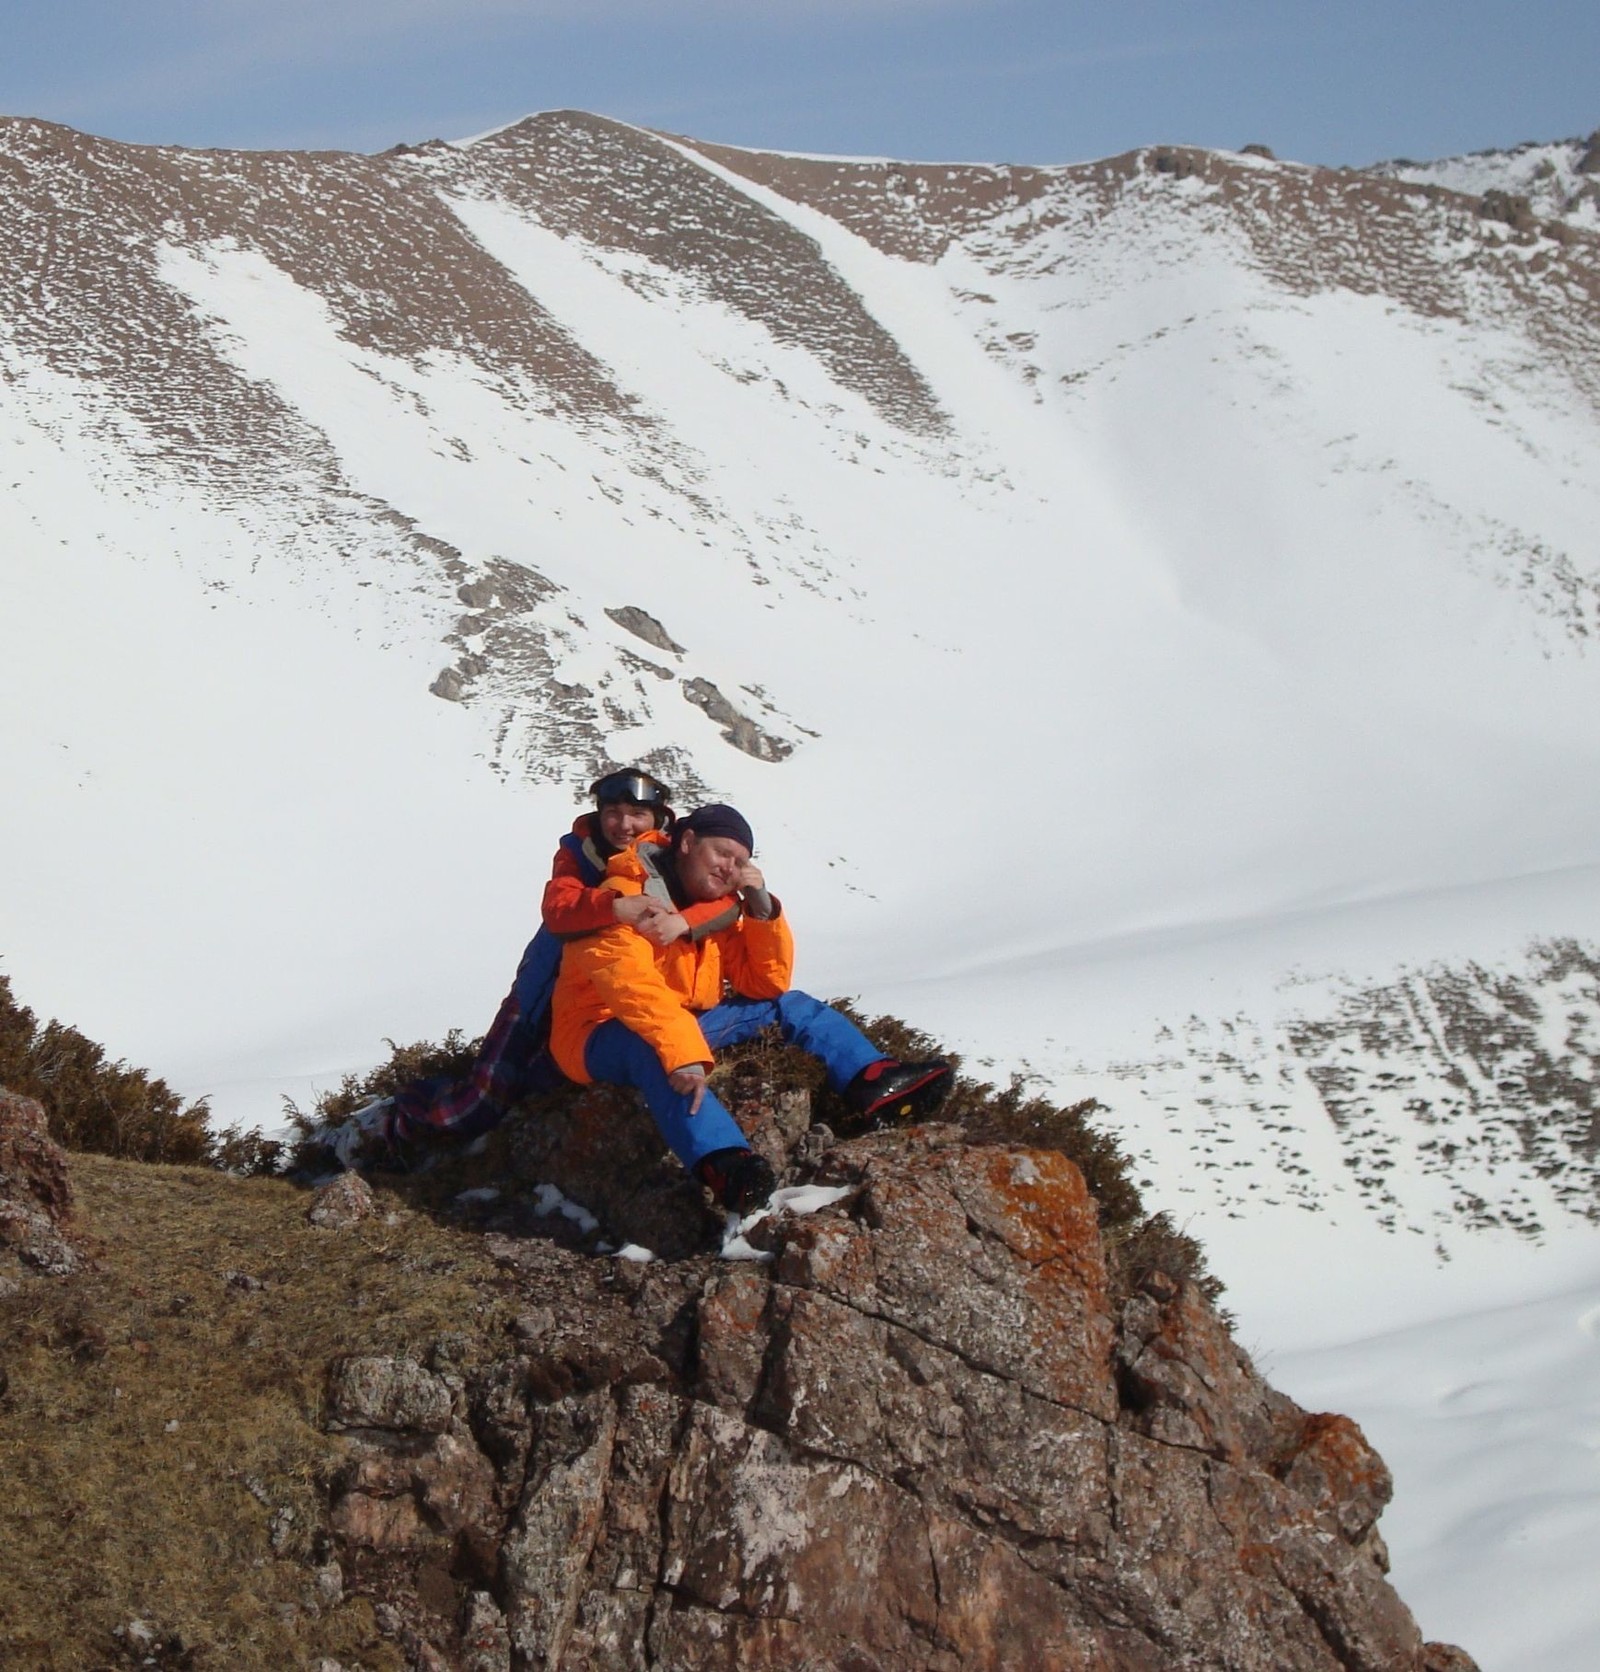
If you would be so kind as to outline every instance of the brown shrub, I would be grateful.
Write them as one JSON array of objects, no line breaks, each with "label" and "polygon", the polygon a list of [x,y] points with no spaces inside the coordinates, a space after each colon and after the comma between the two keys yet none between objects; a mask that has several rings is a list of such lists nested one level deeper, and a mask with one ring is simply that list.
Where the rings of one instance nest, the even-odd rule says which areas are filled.
[{"label": "brown shrub", "polygon": [[187,1104],[164,1081],[122,1061],[109,1061],[103,1048],[72,1027],[54,1020],[40,1026],[34,1013],[15,999],[8,976],[0,975],[0,1086],[38,1100],[45,1108],[52,1137],[67,1148],[141,1161],[210,1166],[244,1174],[275,1171],[282,1146],[257,1134],[232,1131],[219,1136],[211,1129],[206,1099]]},{"label": "brown shrub", "polygon": [[458,1029],[451,1029],[441,1042],[418,1041],[402,1045],[386,1038],[390,1056],[365,1074],[345,1074],[336,1089],[319,1095],[308,1110],[286,1097],[283,1103],[285,1117],[295,1133],[283,1164],[291,1171],[308,1161],[311,1147],[308,1141],[319,1127],[337,1124],[374,1099],[393,1096],[419,1081],[436,1077],[453,1078],[469,1073],[483,1039],[469,1039]]},{"label": "brown shrub", "polygon": [[[941,1057],[953,1063],[954,1081],[937,1118],[962,1127],[973,1142],[1051,1149],[1067,1155],[1080,1169],[1097,1204],[1117,1292],[1130,1292],[1154,1270],[1194,1281],[1214,1300],[1223,1286],[1207,1273],[1201,1247],[1164,1214],[1147,1214],[1129,1172],[1130,1163],[1111,1131],[1095,1122],[1110,1113],[1092,1098],[1061,1106],[1030,1090],[1024,1078],[1016,1075],[1003,1089],[960,1073],[961,1059],[925,1032],[894,1016],[867,1017],[849,1000],[834,1000],[833,1006],[853,1020],[885,1055],[908,1061]],[[321,1095],[307,1111],[286,1099],[285,1114],[298,1135],[286,1160],[291,1169],[312,1157],[307,1138],[320,1125],[338,1123],[372,1098],[390,1096],[425,1078],[462,1076],[469,1072],[482,1041],[453,1028],[442,1041],[386,1042],[390,1056],[363,1075],[346,1075],[335,1090]],[[722,1073],[737,1064],[753,1064],[775,1089],[803,1088],[811,1094],[814,1117],[844,1136],[860,1126],[850,1105],[826,1086],[822,1064],[803,1051],[785,1045],[774,1028],[718,1054]],[[534,1120],[578,1095],[574,1086],[525,1100],[517,1116]],[[432,1195],[425,1181],[413,1181],[412,1194],[420,1205]]]},{"label": "brown shrub", "polygon": [[[1223,1283],[1208,1271],[1201,1246],[1193,1238],[1176,1228],[1168,1214],[1162,1211],[1104,1231],[1107,1265],[1113,1294],[1130,1295],[1158,1272],[1176,1280],[1191,1281],[1208,1300],[1215,1303],[1224,1291]],[[1232,1320],[1225,1310],[1221,1315],[1231,1328]]]},{"label": "brown shrub", "polygon": [[419,1041],[403,1045],[386,1038],[390,1057],[362,1075],[345,1074],[336,1090],[319,1095],[309,1112],[301,1110],[292,1100],[285,1099],[285,1112],[293,1125],[302,1130],[321,1121],[340,1121],[372,1099],[392,1096],[421,1080],[439,1076],[452,1078],[469,1073],[483,1039],[469,1039],[458,1029],[450,1029],[442,1042]]}]

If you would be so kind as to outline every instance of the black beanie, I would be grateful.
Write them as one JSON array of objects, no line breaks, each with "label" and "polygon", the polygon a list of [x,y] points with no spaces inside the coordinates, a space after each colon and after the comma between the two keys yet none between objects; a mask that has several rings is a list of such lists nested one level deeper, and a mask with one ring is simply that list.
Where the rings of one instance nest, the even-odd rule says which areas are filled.
[{"label": "black beanie", "polygon": [[680,832],[693,831],[699,837],[727,837],[737,841],[753,854],[755,844],[750,825],[736,809],[726,804],[712,803],[698,808],[686,817],[679,819],[674,827],[674,846],[678,845]]}]

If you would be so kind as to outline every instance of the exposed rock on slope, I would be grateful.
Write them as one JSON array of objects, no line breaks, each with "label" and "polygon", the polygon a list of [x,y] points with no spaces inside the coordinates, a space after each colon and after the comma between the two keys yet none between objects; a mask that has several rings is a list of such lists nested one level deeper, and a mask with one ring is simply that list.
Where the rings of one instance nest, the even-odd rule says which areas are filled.
[{"label": "exposed rock on slope", "polygon": [[1586,137],[1553,142],[1529,142],[1505,151],[1488,151],[1427,162],[1400,159],[1379,163],[1367,172],[1442,187],[1455,192],[1519,197],[1539,216],[1561,218],[1592,231],[1600,226],[1600,134],[1599,130]]},{"label": "exposed rock on slope", "polygon": [[[1426,180],[1418,173],[1333,169],[1184,147],[1149,147],[1092,163],[1050,168],[872,163],[789,157],[686,141],[697,152],[767,190],[828,215],[887,253],[934,265],[957,251],[973,259],[986,280],[1029,285],[1075,273],[1087,281],[1078,305],[1111,279],[1106,254],[1139,246],[1151,272],[1177,273],[1201,246],[1224,247],[1291,297],[1332,290],[1385,297],[1420,316],[1503,324],[1515,318],[1551,348],[1571,329],[1593,344],[1597,281],[1592,234],[1563,219],[1541,221],[1527,204],[1509,216],[1481,202],[1485,184]],[[991,293],[964,297],[985,347],[1045,393],[1050,356],[1032,334],[1017,335]],[[1556,349],[1592,403],[1600,399],[1590,350]],[[1107,367],[1083,364],[1060,382],[1101,373]]]},{"label": "exposed rock on slope", "polygon": [[[429,1362],[352,1360],[335,1367],[329,1409],[349,1451],[331,1509],[352,1582],[384,1596],[418,1663],[492,1668],[1230,1668],[1279,1672],[1470,1667],[1461,1652],[1428,1645],[1386,1579],[1376,1520],[1391,1491],[1387,1470],[1346,1417],[1308,1414],[1264,1384],[1194,1286],[1154,1273],[1129,1297],[1112,1294],[1093,1204],[1075,1167],[1059,1153],[967,1145],[952,1128],[867,1136],[826,1151],[816,1176],[843,1194],[819,1213],[764,1222],[770,1264],[601,1262],[547,1241],[496,1237],[496,1257],[521,1294],[520,1351],[468,1376],[454,1373],[449,1342]],[[471,1593],[449,1619],[456,1586]]]},{"label": "exposed rock on slope", "polygon": [[[1530,944],[1520,965],[1437,964],[1398,971],[1383,983],[1331,982],[1308,1004],[1267,1027],[1240,1016],[1160,1028],[1146,1057],[1120,1062],[1111,1071],[1119,1082],[1140,1086],[1159,1111],[1163,1134],[1181,1136],[1189,1153],[1181,1192],[1208,1196],[1232,1213],[1291,1200],[1310,1212],[1334,1212],[1353,1195],[1386,1226],[1448,1240],[1458,1228],[1509,1229],[1531,1239],[1565,1217],[1600,1223],[1600,1097],[1600,947],[1570,939]],[[1426,1196],[1400,1182],[1420,1178],[1431,1185]]]},{"label": "exposed rock on slope", "polygon": [[452,194],[493,196],[559,232],[605,250],[642,255],[675,278],[764,325],[777,341],[798,345],[821,358],[841,386],[858,391],[891,421],[912,431],[938,434],[947,423],[923,376],[828,262],[813,238],[703,168],[656,134],[584,112],[558,111],[534,116],[465,147],[432,145],[407,153],[405,163]]},{"label": "exposed rock on slope", "polygon": [[72,1195],[64,1152],[48,1135],[47,1117],[40,1103],[0,1088],[0,1293],[15,1285],[17,1271],[33,1275],[63,1275],[77,1269],[81,1258],[69,1235]]},{"label": "exposed rock on slope", "polygon": [[[0,119],[0,378],[29,440],[48,440],[19,466],[20,523],[49,529],[58,497],[28,480],[81,449],[108,500],[71,540],[138,549],[137,508],[183,504],[209,519],[178,557],[201,585],[251,595],[279,572],[353,632],[444,641],[453,658],[427,671],[437,695],[483,710],[482,737],[503,770],[582,783],[622,734],[631,755],[671,747],[711,782],[724,746],[786,759],[808,730],[782,677],[752,708],[715,643],[697,649],[678,687],[652,664],[622,657],[595,623],[603,574],[619,549],[640,560],[640,581],[681,564],[722,574],[728,596],[760,614],[830,598],[847,619],[865,596],[871,532],[905,526],[903,493],[943,492],[958,478],[1007,515],[1039,489],[1018,472],[1018,448],[962,392],[975,342],[1038,406],[1045,445],[1170,337],[1175,344],[1226,320],[1250,357],[1279,351],[1253,337],[1248,315],[1331,292],[1384,299],[1401,316],[1482,336],[1472,374],[1450,374],[1500,425],[1506,380],[1530,384],[1522,347],[1508,375],[1494,346],[1503,334],[1525,346],[1552,394],[1597,408],[1596,237],[1518,173],[1324,170],[1234,153],[1157,146],[1074,167],[938,166],[787,157],[666,137],[579,112],[549,112],[466,144],[398,148],[379,157],[130,147],[29,119]],[[1592,555],[1559,517],[1490,515],[1410,479],[1389,491],[1423,520],[1447,519],[1478,572],[1506,579],[1575,640],[1597,630]],[[1592,149],[1573,143],[1529,164],[1593,192]],[[492,606],[462,619],[459,587],[492,570],[500,588]],[[729,435],[764,436],[754,497]],[[630,332],[656,334],[673,352],[658,364],[629,346]],[[1045,516],[1075,546],[1081,503]],[[1323,371],[1284,363],[1283,385],[1320,386]],[[1327,479],[1346,470],[1347,437],[1330,434]],[[1218,297],[1194,275],[1214,268],[1231,276]],[[713,722],[684,729],[684,694]],[[1570,492],[1569,472],[1552,468],[1552,499]],[[1221,521],[1210,540],[1225,547],[1239,535]],[[693,693],[720,690],[727,714]]]}]

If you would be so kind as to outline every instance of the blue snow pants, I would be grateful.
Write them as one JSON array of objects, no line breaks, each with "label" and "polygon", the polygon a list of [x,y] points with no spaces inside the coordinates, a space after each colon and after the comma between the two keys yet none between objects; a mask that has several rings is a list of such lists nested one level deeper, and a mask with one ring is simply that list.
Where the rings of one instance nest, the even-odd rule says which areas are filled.
[{"label": "blue snow pants", "polygon": [[[745,1135],[715,1093],[707,1088],[697,1114],[689,1114],[690,1098],[674,1089],[655,1050],[615,1017],[596,1027],[587,1044],[584,1063],[593,1080],[630,1086],[641,1093],[667,1145],[690,1172],[702,1158],[723,1148],[749,1148]],[[803,992],[791,989],[774,1001],[733,997],[696,1017],[711,1049],[746,1041],[768,1025],[776,1024],[785,1042],[798,1046],[825,1063],[830,1087],[841,1091],[870,1063],[881,1060],[883,1054],[845,1016]]]}]

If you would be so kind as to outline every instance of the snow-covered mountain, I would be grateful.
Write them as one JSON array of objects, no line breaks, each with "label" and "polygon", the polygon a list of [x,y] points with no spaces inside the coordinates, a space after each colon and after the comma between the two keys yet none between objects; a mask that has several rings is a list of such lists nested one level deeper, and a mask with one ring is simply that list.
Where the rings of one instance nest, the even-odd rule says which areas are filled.
[{"label": "snow-covered mountain", "polygon": [[1148,1169],[1149,1194],[1201,1230],[1246,1322],[1281,1346],[1318,1344],[1291,1270],[1318,1284],[1323,1333],[1410,1315],[1546,1267],[1593,1275],[1600,1041],[1600,252],[1591,143],[1356,172],[1166,146],[1070,168],[935,166],[746,153],[564,111],[472,140],[355,157],[126,147],[34,121],[0,122],[0,773],[8,808],[0,950],[18,993],[244,1119],[378,1055],[381,1041],[486,1025],[525,941],[552,842],[602,761],[646,760],[684,789],[740,801],[800,932],[805,985],[900,1011],[993,1066],[1098,1095]]},{"label": "snow-covered mountain", "polygon": [[[231,1104],[203,1059],[225,1015],[229,1059],[276,1031],[279,1078],[358,1057],[383,1032],[484,1016],[514,958],[553,829],[601,761],[644,758],[684,785],[750,801],[779,876],[800,877],[816,984],[873,991],[1027,953],[1037,968],[1214,927],[1592,866],[1595,828],[1599,323],[1595,239],[1559,221],[1517,231],[1459,194],[1252,157],[1159,148],[1073,169],[922,167],[737,153],[563,112],[471,141],[368,156],[205,153],[122,146],[33,122],[6,124],[3,335],[9,763],[31,888],[6,929],[17,981]],[[1133,1042],[1072,1007],[1049,1030],[1085,1063],[1121,1061]],[[1202,995],[1127,996],[1122,1024],[1183,1023]],[[1422,960],[1524,951],[1422,934],[1400,949]],[[1581,938],[1593,925],[1557,910],[1514,931]],[[1593,1058],[1554,1040],[1568,1106]],[[1583,1146],[1545,1133],[1535,1166]],[[1593,1193],[1562,1183],[1566,1211],[1593,1211]],[[1291,1036],[1340,1026],[1343,1000]],[[108,934],[146,974],[103,956]]]}]

